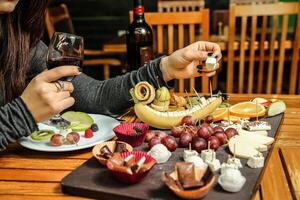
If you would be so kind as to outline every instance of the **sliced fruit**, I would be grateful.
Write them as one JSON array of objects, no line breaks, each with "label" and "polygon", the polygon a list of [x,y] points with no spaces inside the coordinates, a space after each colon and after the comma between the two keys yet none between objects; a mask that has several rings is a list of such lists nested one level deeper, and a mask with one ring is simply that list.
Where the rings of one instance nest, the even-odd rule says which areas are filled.
[{"label": "sliced fruit", "polygon": [[48,140],[55,134],[54,131],[50,130],[38,130],[40,131],[35,131],[31,134],[31,138],[34,140]]},{"label": "sliced fruit", "polygon": [[[246,120],[251,118],[244,118],[246,117],[243,118],[231,115],[230,114],[229,119],[230,121],[234,123],[238,122],[242,119]],[[228,121],[228,117],[226,114],[226,116],[222,118],[222,120],[227,121]]]},{"label": "sliced fruit", "polygon": [[266,111],[265,107],[260,104],[258,104],[251,102],[242,102],[237,104],[236,104],[230,107],[229,110],[231,115],[243,118],[253,118],[257,116],[260,117],[265,115]]},{"label": "sliced fruit", "polygon": [[266,107],[268,107],[272,102],[273,101],[262,98],[258,97],[252,100],[252,102],[256,103],[257,102],[262,105]]},{"label": "sliced fruit", "polygon": [[211,114],[213,118],[214,123],[215,122],[220,121],[225,118],[227,114],[227,110],[229,109],[226,108],[219,108],[217,109],[212,113]]},{"label": "sliced fruit", "polygon": [[274,116],[279,114],[285,112],[286,108],[286,104],[283,101],[279,100],[277,101],[276,101],[270,104],[270,105],[267,110],[267,115],[270,116]]},{"label": "sliced fruit", "polygon": [[210,101],[206,101],[205,104],[197,105],[190,109],[187,109],[183,111],[175,112],[160,112],[155,110],[149,106],[141,103],[136,103],[134,107],[134,110],[139,119],[153,127],[163,129],[170,129],[173,127],[180,125],[181,123],[182,118],[188,115],[192,116],[193,120],[202,119],[203,119],[214,111],[221,104],[222,100],[221,98],[217,98],[213,97]]},{"label": "sliced fruit", "polygon": [[61,116],[65,119],[71,122],[71,124],[70,128],[74,131],[84,131],[89,128],[91,127],[91,126],[94,122],[93,118],[91,118],[87,113],[81,112],[69,111],[67,112],[66,112]]}]

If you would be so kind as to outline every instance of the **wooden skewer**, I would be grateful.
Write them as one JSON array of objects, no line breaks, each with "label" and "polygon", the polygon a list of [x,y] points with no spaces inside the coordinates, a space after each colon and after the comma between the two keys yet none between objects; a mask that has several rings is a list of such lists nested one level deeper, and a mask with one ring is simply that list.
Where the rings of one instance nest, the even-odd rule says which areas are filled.
[{"label": "wooden skewer", "polygon": [[212,86],[211,79],[209,79],[210,92],[210,96],[212,99]]},{"label": "wooden skewer", "polygon": [[230,112],[228,107],[227,112],[227,116],[229,126],[231,124],[230,119]]},{"label": "wooden skewer", "polygon": [[190,108],[191,109],[192,108],[192,104],[189,96],[186,89],[185,88],[185,92],[187,96]]},{"label": "wooden skewer", "polygon": [[258,121],[258,101],[256,99],[256,121]]},{"label": "wooden skewer", "polygon": [[200,97],[198,93],[195,89],[194,87],[193,89],[194,91],[199,101],[200,101]]},{"label": "wooden skewer", "polygon": [[234,143],[234,160],[236,157],[236,143]]}]

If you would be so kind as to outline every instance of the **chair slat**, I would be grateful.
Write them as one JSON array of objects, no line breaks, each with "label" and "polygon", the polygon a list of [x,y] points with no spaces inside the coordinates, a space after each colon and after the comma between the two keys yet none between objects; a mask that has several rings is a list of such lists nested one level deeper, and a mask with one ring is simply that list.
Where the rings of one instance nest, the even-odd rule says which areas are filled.
[{"label": "chair slat", "polygon": [[247,18],[248,17],[244,16],[242,18],[242,29],[241,33],[240,50],[240,57],[239,70],[239,74],[238,91],[239,93],[243,93],[244,87],[244,78],[245,60],[245,46],[246,36],[247,22]]},{"label": "chair slat", "polygon": [[283,68],[284,68],[285,50],[285,44],[284,46],[286,39],[287,35],[288,21],[289,16],[288,15],[284,15],[283,18],[281,34],[280,48],[279,53],[279,62],[278,66],[277,81],[276,93],[279,94],[281,94],[282,90],[282,82],[284,70]]},{"label": "chair slat", "polygon": [[163,25],[158,25],[157,28],[157,36],[158,50],[158,54],[163,54],[163,39],[164,41],[163,34]]},{"label": "chair slat", "polygon": [[[178,46],[179,48],[183,48],[184,46],[184,26],[183,24],[179,24],[178,27]],[[184,92],[184,79],[180,79],[179,82],[179,92]]]},{"label": "chair slat", "polygon": [[235,33],[235,26],[236,22],[235,13],[235,8],[234,4],[231,4],[230,7],[229,24],[229,28],[228,45],[228,61],[227,74],[226,89],[228,93],[232,93],[233,91],[233,84],[234,66],[234,51]]},{"label": "chair slat", "polygon": [[252,18],[251,25],[251,35],[250,52],[250,58],[249,69],[248,86],[248,93],[253,93],[254,76],[254,72],[255,56],[255,46],[257,27],[257,16],[253,16]]},{"label": "chair slat", "polygon": [[268,68],[267,86],[267,91],[266,91],[269,95],[272,91],[272,83],[273,79],[274,65],[275,49],[274,48],[276,38],[278,23],[278,16],[276,15],[274,16],[273,16],[271,36],[270,49],[270,56]]},{"label": "chair slat", "polygon": [[[195,42],[195,26],[194,24],[190,24],[189,27],[189,42],[190,44]],[[195,78],[190,78],[190,88],[189,86],[190,90],[190,94],[191,93],[195,92],[193,90],[195,87]]]},{"label": "chair slat", "polygon": [[174,29],[173,25],[168,25],[168,53],[171,54],[174,50]]},{"label": "chair slat", "polygon": [[[298,74],[299,73],[298,70],[299,57],[300,41],[300,14],[298,14],[297,20],[296,33],[294,41],[293,49],[293,53],[291,67],[290,81],[289,92],[291,94],[295,94],[296,92],[296,85]],[[300,92],[300,82],[299,80],[298,92],[299,94]]]},{"label": "chair slat", "polygon": [[259,55],[260,55],[258,74],[258,89],[257,93],[262,93],[263,83],[264,65],[265,61],[264,56],[265,58],[265,51],[264,44],[266,39],[267,27],[267,21],[268,17],[267,16],[263,16],[262,19],[262,25],[260,43],[260,51]]}]

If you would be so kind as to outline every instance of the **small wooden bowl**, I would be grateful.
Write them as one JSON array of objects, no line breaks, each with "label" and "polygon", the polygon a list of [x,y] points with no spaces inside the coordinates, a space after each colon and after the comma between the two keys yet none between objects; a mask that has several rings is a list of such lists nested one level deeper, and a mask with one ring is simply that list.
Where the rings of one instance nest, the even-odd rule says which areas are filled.
[{"label": "small wooden bowl", "polygon": [[[208,182],[202,187],[196,189],[188,190],[182,190],[167,186],[179,197],[185,199],[198,199],[202,198],[207,195],[209,191],[213,185],[216,179],[216,177],[211,171],[211,175],[208,179]],[[200,180],[205,172],[202,168],[195,167],[195,175],[197,180]],[[174,179],[177,180],[177,175],[176,170],[169,175]],[[210,170],[210,168],[206,169],[209,170]]]},{"label": "small wooden bowl", "polygon": [[[106,145],[110,150],[112,153],[116,147],[116,145],[117,141],[107,141],[109,142],[105,142],[95,145],[92,151],[93,153],[93,155],[101,164],[106,166],[107,160],[109,159],[106,159],[97,155],[101,154],[100,153],[100,149]],[[130,152],[133,151],[133,147],[127,143],[119,141],[117,142],[122,143],[126,145],[126,149]]]}]

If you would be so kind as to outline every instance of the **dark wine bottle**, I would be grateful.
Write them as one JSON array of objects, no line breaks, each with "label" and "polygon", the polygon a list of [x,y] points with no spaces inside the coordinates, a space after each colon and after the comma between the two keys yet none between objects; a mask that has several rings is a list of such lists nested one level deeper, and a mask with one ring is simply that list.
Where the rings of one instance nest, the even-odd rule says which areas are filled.
[{"label": "dark wine bottle", "polygon": [[144,11],[143,0],[134,0],[134,18],[128,29],[126,37],[127,51],[127,57],[129,69],[130,71],[135,70],[147,63],[153,58],[153,36],[151,27],[146,23],[144,16]]}]

